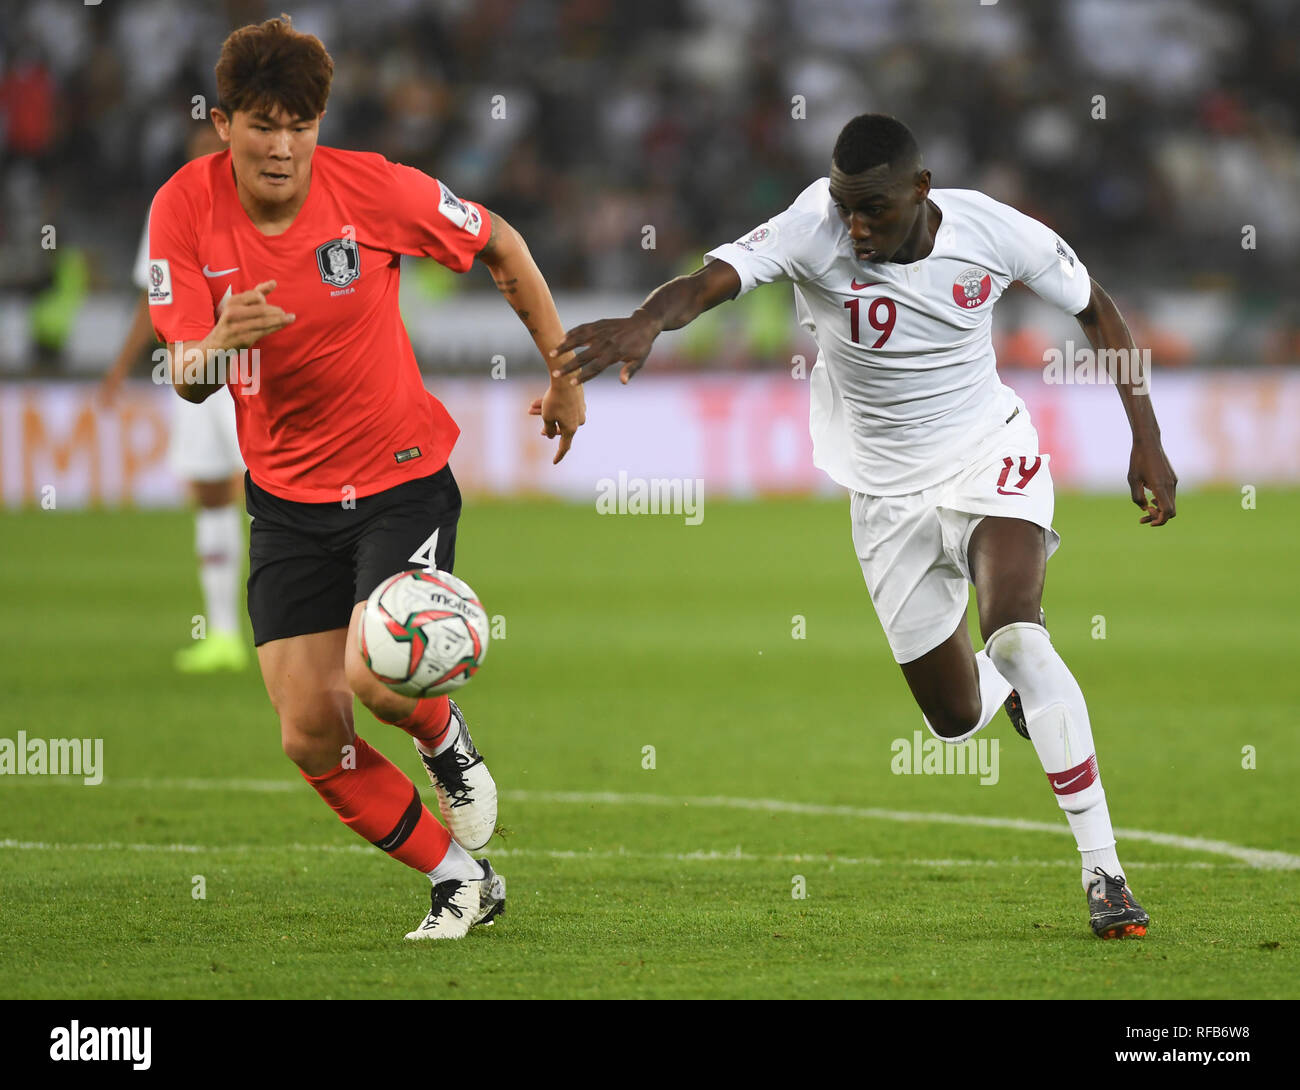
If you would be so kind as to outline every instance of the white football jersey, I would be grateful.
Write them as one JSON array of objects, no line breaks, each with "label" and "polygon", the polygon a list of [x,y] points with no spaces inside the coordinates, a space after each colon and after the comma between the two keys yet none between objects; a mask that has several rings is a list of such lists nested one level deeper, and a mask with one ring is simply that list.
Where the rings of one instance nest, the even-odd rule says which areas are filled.
[{"label": "white football jersey", "polygon": [[998,377],[991,337],[992,306],[1013,281],[1022,281],[1036,293],[1071,314],[1082,312],[1090,298],[1090,276],[1071,249],[1044,224],[975,190],[933,189],[928,196],[943,214],[931,255],[911,264],[861,262],[854,255],[848,230],[838,215],[825,177],[810,185],[788,209],[738,241],[711,249],[704,260],[721,259],[738,270],[742,294],[765,282],[792,281],[798,318],[814,337],[820,350],[810,377],[810,420],[815,464],[843,486],[874,496],[917,492],[953,475],[966,464],[972,452],[1024,404]]},{"label": "white football jersey", "polygon": [[149,279],[149,269],[150,265],[149,248],[148,218],[146,218],[132,272],[133,281],[140,290],[148,291],[150,286]]}]

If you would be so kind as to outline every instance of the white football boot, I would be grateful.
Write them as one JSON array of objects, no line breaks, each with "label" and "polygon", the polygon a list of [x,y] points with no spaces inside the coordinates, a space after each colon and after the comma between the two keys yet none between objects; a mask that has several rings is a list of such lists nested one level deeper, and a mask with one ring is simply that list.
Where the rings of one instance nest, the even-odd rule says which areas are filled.
[{"label": "white football boot", "polygon": [[409,940],[462,939],[474,925],[491,926],[497,916],[505,912],[506,887],[504,878],[495,872],[487,859],[478,860],[484,873],[481,880],[463,880],[451,879],[432,885],[430,911],[420,925],[404,937]]},{"label": "white football boot", "polygon": [[449,700],[452,720],[447,730],[455,732],[453,744],[435,756],[426,755],[417,742],[416,748],[436,793],[442,818],[455,840],[469,852],[485,847],[495,830],[497,819],[497,786],[471,738],[463,715],[455,702]]}]

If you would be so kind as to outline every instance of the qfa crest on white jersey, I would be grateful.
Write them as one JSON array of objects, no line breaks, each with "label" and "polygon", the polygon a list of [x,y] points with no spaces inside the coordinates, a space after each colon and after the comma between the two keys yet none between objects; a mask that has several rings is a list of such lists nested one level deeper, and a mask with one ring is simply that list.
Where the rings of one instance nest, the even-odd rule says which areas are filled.
[{"label": "qfa crest on white jersey", "polygon": [[989,298],[992,286],[991,276],[985,269],[978,267],[971,267],[963,270],[954,280],[952,292],[954,301],[962,309],[972,309],[980,306]]},{"label": "qfa crest on white jersey", "polygon": [[359,253],[355,240],[347,239],[335,239],[318,246],[315,252],[319,271],[323,282],[336,287],[346,286],[356,279],[360,273]]}]

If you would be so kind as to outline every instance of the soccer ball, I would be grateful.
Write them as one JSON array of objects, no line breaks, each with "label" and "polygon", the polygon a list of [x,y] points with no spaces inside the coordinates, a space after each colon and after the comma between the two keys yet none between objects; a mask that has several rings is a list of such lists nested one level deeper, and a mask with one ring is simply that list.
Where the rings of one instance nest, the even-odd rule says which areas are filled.
[{"label": "soccer ball", "polygon": [[463,581],[444,571],[405,571],[383,581],[368,597],[361,620],[359,646],[364,661],[376,676],[398,694],[420,698],[459,690],[477,671],[485,658],[489,643],[489,619],[475,592]]}]

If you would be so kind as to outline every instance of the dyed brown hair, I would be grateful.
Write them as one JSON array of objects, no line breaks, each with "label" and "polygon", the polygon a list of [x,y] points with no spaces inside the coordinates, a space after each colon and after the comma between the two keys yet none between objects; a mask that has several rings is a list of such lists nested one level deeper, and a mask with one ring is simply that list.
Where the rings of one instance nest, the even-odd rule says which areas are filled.
[{"label": "dyed brown hair", "polygon": [[245,26],[231,33],[223,44],[215,72],[220,108],[230,116],[239,110],[271,114],[278,106],[293,119],[318,117],[325,109],[333,73],[333,61],[318,38],[294,30],[286,13],[279,18]]}]

